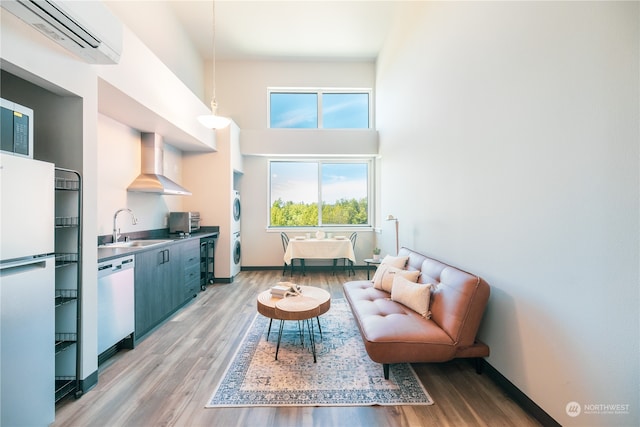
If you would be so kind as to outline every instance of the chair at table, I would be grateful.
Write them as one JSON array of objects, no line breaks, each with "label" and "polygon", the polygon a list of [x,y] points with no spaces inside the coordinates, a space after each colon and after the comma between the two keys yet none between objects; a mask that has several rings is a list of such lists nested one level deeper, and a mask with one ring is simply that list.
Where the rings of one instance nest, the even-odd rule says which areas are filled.
[{"label": "chair at table", "polygon": [[[350,260],[346,258],[342,258],[343,262],[343,269],[346,270],[348,265],[349,267],[348,273],[350,277],[351,273],[355,274],[354,265],[353,261]],[[357,238],[357,232],[353,232],[350,236],[349,238],[355,253],[355,246]],[[333,262],[333,273],[335,276],[335,270],[339,259],[334,259]]]},{"label": "chair at table", "polygon": [[[289,243],[289,238],[287,234],[283,232],[281,232],[281,239],[284,253],[286,253],[287,248]],[[293,275],[294,265],[294,260],[292,257],[290,268],[290,272],[291,276]],[[287,274],[286,273],[286,269],[288,264],[284,261],[283,268],[283,275]],[[301,263],[302,270],[304,276],[304,259],[300,259]]]},{"label": "chair at table", "polygon": [[[350,276],[352,272],[355,276],[354,264],[353,260],[348,259],[345,259],[345,266],[348,261],[349,269],[349,274]],[[353,250],[355,251],[357,236],[357,232],[353,232],[350,236],[350,240],[352,245]]]},{"label": "chair at table", "polygon": [[[289,238],[287,234],[283,232],[281,232],[281,239],[283,248],[283,252],[286,253],[286,250],[289,243]],[[284,260],[283,267],[283,273],[281,274],[285,275],[287,266],[288,264]],[[291,265],[291,269],[293,268]]]}]

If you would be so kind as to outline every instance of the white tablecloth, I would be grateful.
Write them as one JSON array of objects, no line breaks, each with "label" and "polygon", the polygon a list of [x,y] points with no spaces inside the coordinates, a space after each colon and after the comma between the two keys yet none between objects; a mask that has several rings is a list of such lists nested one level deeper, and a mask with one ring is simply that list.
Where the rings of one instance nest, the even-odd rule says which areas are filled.
[{"label": "white tablecloth", "polygon": [[291,239],[285,252],[284,260],[287,264],[291,264],[291,259],[332,259],[347,258],[355,263],[355,256],[350,239],[309,239],[301,240]]}]

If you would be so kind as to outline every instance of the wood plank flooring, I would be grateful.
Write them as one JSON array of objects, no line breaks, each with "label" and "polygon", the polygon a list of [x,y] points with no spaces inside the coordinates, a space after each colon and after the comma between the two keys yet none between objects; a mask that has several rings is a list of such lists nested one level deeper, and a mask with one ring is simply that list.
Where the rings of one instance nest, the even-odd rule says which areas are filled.
[{"label": "wood plank flooring", "polygon": [[[540,425],[508,397],[485,375],[477,375],[472,364],[465,360],[434,364],[413,364],[415,371],[435,402],[433,406],[228,408],[204,409],[205,405],[218,383],[256,312],[256,295],[282,279],[282,270],[242,271],[231,284],[214,284],[132,350],[121,351],[100,367],[98,385],[78,399],[68,398],[57,405],[55,426],[361,426],[535,426]],[[318,286],[328,290],[334,298],[343,298],[342,283],[354,278],[341,271],[334,276],[330,272],[308,271],[306,276],[294,275],[293,281],[299,284]],[[356,278],[366,279],[366,271],[356,269]]]}]

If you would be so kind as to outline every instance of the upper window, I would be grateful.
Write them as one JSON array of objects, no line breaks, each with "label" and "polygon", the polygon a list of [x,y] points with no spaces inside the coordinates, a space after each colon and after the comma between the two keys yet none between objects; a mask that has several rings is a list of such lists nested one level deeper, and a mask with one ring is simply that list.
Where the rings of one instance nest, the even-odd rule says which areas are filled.
[{"label": "upper window", "polygon": [[269,128],[313,128],[336,129],[368,129],[371,125],[371,91],[367,89],[339,90],[335,89],[279,89],[273,88],[268,90],[269,98]]},{"label": "upper window", "polygon": [[280,161],[272,160],[270,164],[270,227],[301,227],[331,225],[369,225],[370,173],[370,160],[355,161],[317,160]]}]

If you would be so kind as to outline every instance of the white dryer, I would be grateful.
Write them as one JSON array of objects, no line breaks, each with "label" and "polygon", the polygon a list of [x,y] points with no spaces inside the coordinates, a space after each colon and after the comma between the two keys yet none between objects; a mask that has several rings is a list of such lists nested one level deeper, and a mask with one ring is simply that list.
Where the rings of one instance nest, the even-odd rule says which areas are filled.
[{"label": "white dryer", "polygon": [[241,228],[240,229],[241,217],[241,208],[240,193],[234,189],[232,192],[232,198],[231,221],[231,233],[239,232]]},{"label": "white dryer", "polygon": [[240,232],[239,231],[232,233],[232,243],[231,266],[231,276],[232,278],[239,274],[241,270],[241,249]]}]

